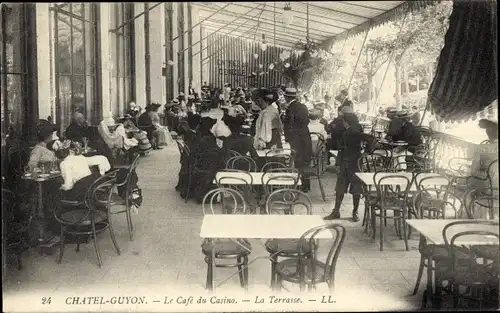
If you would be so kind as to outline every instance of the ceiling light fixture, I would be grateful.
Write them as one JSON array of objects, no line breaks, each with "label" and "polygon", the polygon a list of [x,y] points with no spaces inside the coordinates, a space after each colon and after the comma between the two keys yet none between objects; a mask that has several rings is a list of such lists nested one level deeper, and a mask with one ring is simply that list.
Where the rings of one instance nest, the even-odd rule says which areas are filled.
[{"label": "ceiling light fixture", "polygon": [[281,19],[283,23],[287,26],[293,23],[294,15],[293,17],[292,8],[290,2],[286,2],[281,15]]}]

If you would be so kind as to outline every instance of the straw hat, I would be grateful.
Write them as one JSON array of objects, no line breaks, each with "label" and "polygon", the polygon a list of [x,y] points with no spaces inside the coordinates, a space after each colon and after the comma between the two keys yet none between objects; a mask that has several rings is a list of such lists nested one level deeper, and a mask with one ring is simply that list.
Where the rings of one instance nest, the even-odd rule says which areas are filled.
[{"label": "straw hat", "polygon": [[287,97],[297,97],[297,89],[295,88],[286,88],[285,91],[284,96]]},{"label": "straw hat", "polygon": [[402,111],[397,111],[396,113],[396,117],[401,119],[405,119],[410,118],[410,116],[407,110],[400,110]]},{"label": "straw hat", "polygon": [[172,103],[177,104],[179,103],[179,100],[176,98],[175,97],[172,101]]}]

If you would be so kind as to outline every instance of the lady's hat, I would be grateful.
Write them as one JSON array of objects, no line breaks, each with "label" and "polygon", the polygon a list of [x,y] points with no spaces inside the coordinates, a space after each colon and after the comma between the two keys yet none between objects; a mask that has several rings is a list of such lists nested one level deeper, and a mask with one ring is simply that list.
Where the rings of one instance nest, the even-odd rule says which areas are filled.
[{"label": "lady's hat", "polygon": [[127,120],[129,120],[133,117],[129,114],[123,114],[125,115],[121,116],[118,118],[119,122],[123,122]]},{"label": "lady's hat", "polygon": [[498,120],[493,118],[487,118],[485,119],[480,119],[479,122],[479,127],[483,129],[494,128],[498,128]]},{"label": "lady's hat", "polygon": [[178,104],[179,102],[180,101],[176,98],[175,97],[172,101],[173,104]]},{"label": "lady's hat", "polygon": [[326,105],[325,101],[319,101],[314,104],[314,108],[318,110],[324,110],[326,106]]},{"label": "lady's hat", "polygon": [[308,113],[310,118],[319,118],[323,117],[323,111],[316,108],[309,110],[309,112]]},{"label": "lady's hat", "polygon": [[297,89],[295,88],[286,88],[285,91],[284,96],[287,97],[297,97]]},{"label": "lady's hat", "polygon": [[194,99],[195,98],[194,95],[190,95],[189,94],[188,99]]},{"label": "lady's hat", "polygon": [[49,124],[45,124],[40,126],[37,132],[38,138],[40,141],[44,141],[48,138],[50,137],[53,138],[54,132],[58,131],[57,130],[57,126],[55,125]]},{"label": "lady's hat", "polygon": [[407,110],[400,110],[402,111],[397,111],[396,113],[396,117],[402,119],[406,119],[410,118],[410,116]]}]

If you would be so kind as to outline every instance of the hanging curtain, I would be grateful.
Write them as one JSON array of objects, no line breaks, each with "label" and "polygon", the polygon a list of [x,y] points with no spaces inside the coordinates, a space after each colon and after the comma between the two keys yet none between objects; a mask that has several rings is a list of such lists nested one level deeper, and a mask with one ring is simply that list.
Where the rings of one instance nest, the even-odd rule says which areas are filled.
[{"label": "hanging curtain", "polygon": [[428,103],[432,112],[440,119],[447,121],[458,121],[467,120],[491,104],[498,97],[496,53],[496,35],[497,31],[496,16],[496,1],[454,1],[453,11],[450,17],[449,26],[445,39],[445,45],[441,52],[435,76],[428,93]]}]

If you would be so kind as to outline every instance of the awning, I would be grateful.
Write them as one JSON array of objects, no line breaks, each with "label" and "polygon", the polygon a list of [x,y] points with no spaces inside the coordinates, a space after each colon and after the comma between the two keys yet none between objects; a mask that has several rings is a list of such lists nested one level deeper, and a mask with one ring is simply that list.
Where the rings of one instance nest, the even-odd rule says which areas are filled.
[{"label": "awning", "polygon": [[476,116],[476,113],[481,112],[498,98],[497,71],[496,55],[497,51],[497,44],[496,39],[497,33],[496,12],[497,8],[496,1],[455,1],[451,15],[449,28],[445,38],[445,45],[441,52],[435,76],[428,93],[428,108],[435,114],[437,118],[446,121],[464,121]]}]

